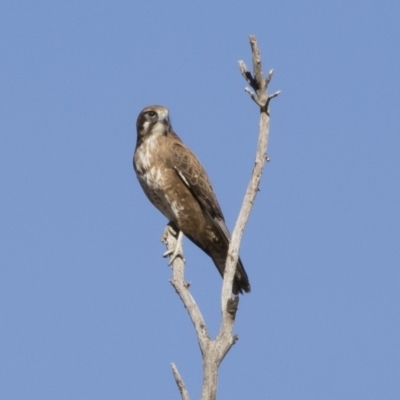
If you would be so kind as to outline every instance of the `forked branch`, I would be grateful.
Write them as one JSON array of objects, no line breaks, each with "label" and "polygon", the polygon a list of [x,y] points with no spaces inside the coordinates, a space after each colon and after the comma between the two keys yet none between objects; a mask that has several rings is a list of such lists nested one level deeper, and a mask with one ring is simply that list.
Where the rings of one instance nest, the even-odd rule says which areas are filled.
[{"label": "forked branch", "polygon": [[[189,290],[189,284],[184,281],[184,260],[178,257],[172,261],[173,276],[171,282],[188,312],[196,331],[197,336],[203,359],[203,383],[201,400],[216,400],[218,368],[227,353],[238,338],[233,332],[234,323],[239,300],[239,296],[232,296],[232,286],[239,254],[240,243],[258,190],[260,181],[267,156],[269,133],[269,103],[271,99],[279,95],[279,91],[269,95],[267,90],[273,74],[272,69],[264,79],[260,53],[255,36],[249,36],[252,54],[253,73],[249,72],[244,62],[239,60],[239,67],[243,76],[250,86],[246,91],[260,108],[259,134],[258,143],[254,166],[244,199],[231,239],[228,252],[221,296],[221,303],[222,319],[218,335],[214,340],[209,337],[205,321],[196,303]],[[183,400],[189,400],[189,396],[184,383],[175,365],[172,364],[173,374]],[[169,250],[175,248],[177,233],[168,225],[163,236],[163,240]]]}]

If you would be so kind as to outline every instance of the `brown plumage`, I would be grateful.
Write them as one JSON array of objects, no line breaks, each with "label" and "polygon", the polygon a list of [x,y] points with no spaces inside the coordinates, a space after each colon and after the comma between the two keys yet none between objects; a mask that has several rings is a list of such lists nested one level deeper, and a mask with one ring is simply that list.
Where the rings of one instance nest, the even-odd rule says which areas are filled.
[{"label": "brown plumage", "polygon": [[[134,170],[145,193],[151,202],[167,217],[169,221],[202,250],[211,257],[219,272],[223,276],[229,243],[230,235],[225,223],[223,215],[208,177],[200,162],[191,150],[187,148],[171,127],[169,120],[168,110],[161,106],[149,106],[142,110],[137,119],[137,142],[133,162]],[[250,284],[242,263],[239,258],[236,270],[233,288],[234,293],[250,292]]]}]

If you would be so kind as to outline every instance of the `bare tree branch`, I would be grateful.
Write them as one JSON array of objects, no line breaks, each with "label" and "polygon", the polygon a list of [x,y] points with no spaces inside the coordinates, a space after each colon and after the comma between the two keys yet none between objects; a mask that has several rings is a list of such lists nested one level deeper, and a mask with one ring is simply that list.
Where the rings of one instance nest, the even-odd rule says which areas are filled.
[{"label": "bare tree branch", "polygon": [[[257,194],[265,162],[268,161],[267,153],[269,134],[269,103],[271,99],[279,95],[279,91],[268,96],[267,89],[273,74],[273,70],[269,71],[268,75],[264,78],[260,53],[255,35],[249,38],[252,54],[253,74],[249,72],[244,62],[239,60],[239,66],[241,73],[252,89],[246,88],[245,90],[260,108],[259,134],[258,143],[254,166],[244,199],[231,239],[228,252],[221,294],[221,305],[222,319],[218,335],[214,340],[210,339],[204,319],[198,307],[189,290],[189,284],[184,281],[184,266],[183,255],[172,260],[173,277],[171,282],[188,312],[196,331],[197,336],[203,359],[203,382],[201,400],[216,400],[219,365],[233,345],[238,340],[237,336],[232,334],[239,298],[238,296],[232,296],[232,287],[238,258],[241,239]],[[177,244],[176,239],[178,234],[171,225],[167,225],[162,240],[167,246],[166,254],[171,255]],[[172,364],[173,373],[183,400],[190,400],[182,379],[175,365]]]},{"label": "bare tree branch", "polygon": [[[180,257],[178,257],[173,260],[172,265],[173,276],[170,281],[175,290],[186,308],[196,331],[199,344],[203,358],[207,349],[210,338],[207,329],[206,324],[201,312],[189,290],[190,284],[184,281],[184,260]],[[178,234],[170,224],[168,224],[165,229],[161,241],[166,244],[168,250],[175,249],[177,241],[176,239]]]},{"label": "bare tree branch", "polygon": [[171,362],[171,366],[174,378],[176,382],[180,393],[182,398],[182,400],[190,400],[187,390],[183,381],[175,364]]},{"label": "bare tree branch", "polygon": [[236,224],[233,232],[229,247],[221,298],[222,304],[222,322],[220,330],[220,334],[231,326],[231,319],[228,309],[228,301],[231,297],[235,268],[239,255],[239,250],[242,237],[247,222],[259,188],[259,184],[267,156],[267,152],[269,135],[269,100],[279,95],[279,91],[272,95],[268,95],[267,88],[273,74],[272,69],[264,80],[263,75],[261,58],[256,37],[251,35],[249,39],[251,45],[253,65],[253,76],[247,69],[246,65],[243,61],[239,61],[239,68],[246,81],[250,84],[254,91],[253,93],[247,87],[245,90],[250,93],[251,97],[260,108],[259,135],[256,156],[252,174]]}]

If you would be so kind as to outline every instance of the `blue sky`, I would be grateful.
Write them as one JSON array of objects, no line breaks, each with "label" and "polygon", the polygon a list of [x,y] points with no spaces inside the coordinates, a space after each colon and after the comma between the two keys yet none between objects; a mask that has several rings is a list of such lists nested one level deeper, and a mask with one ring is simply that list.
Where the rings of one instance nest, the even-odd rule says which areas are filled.
[{"label": "blue sky", "polygon": [[[234,224],[251,171],[257,138],[258,109],[243,90],[246,85],[236,64],[242,58],[250,65],[249,34],[257,35],[266,71],[275,68],[271,90],[283,90],[273,102],[269,162],[241,247],[241,255],[252,284],[252,294],[242,296],[235,331],[241,338],[222,363],[218,399],[393,400],[400,397],[400,187],[399,183],[400,161],[400,57],[399,34],[400,3],[393,1],[305,1],[193,2],[15,1],[0,4],[0,111],[1,115],[0,164],[0,398],[6,400],[166,399],[179,398],[169,365],[175,361],[193,398],[200,396],[201,362],[198,346],[188,316],[169,283],[170,271],[161,255],[165,249],[159,240],[166,221],[147,201],[134,176],[131,161],[136,139],[135,122],[140,109],[152,103],[168,106],[175,130],[200,158],[213,183],[230,229]],[[185,240],[186,275],[213,334],[218,330],[221,280],[210,260]]]}]

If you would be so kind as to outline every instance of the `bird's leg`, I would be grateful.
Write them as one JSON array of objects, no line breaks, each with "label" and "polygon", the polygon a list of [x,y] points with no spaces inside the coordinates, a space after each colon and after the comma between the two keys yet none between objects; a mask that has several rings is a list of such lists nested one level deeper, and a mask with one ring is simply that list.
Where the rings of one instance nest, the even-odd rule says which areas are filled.
[{"label": "bird's leg", "polygon": [[163,255],[164,258],[170,256],[170,260],[168,264],[169,265],[171,265],[176,258],[179,257],[185,262],[185,260],[183,256],[183,245],[182,247],[183,239],[183,235],[182,231],[176,228],[170,224],[168,224],[165,229],[163,235],[162,240],[165,244],[166,242],[166,237],[170,234],[172,234],[176,239],[176,241],[175,248],[171,249],[168,249]]},{"label": "bird's leg", "polygon": [[171,265],[176,258],[179,257],[185,262],[185,260],[183,256],[183,245],[182,247],[183,241],[183,234],[181,230],[179,230],[175,248],[167,251],[168,252],[165,252],[163,256],[165,257],[170,256],[170,260],[168,264],[169,265]]}]

